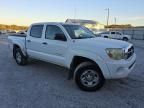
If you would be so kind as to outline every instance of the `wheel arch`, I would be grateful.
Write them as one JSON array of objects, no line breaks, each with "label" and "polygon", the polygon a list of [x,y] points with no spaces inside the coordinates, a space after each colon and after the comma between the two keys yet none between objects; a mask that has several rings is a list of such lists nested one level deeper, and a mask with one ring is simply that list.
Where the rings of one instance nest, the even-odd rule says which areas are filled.
[{"label": "wheel arch", "polygon": [[129,40],[129,38],[124,36],[122,39],[125,40],[125,38],[127,42]]},{"label": "wheel arch", "polygon": [[77,66],[84,62],[88,62],[96,66],[101,72],[103,75],[103,73],[98,63],[97,63],[93,60],[89,58],[81,56],[74,56],[70,65],[69,79],[73,79],[75,74],[75,69],[76,71]]}]

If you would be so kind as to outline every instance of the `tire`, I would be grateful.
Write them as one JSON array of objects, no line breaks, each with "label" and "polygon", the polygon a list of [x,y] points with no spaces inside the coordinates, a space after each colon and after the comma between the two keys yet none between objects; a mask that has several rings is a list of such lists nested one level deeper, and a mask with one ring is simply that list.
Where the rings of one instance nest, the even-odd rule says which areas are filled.
[{"label": "tire", "polygon": [[27,57],[24,56],[20,48],[16,48],[15,50],[14,48],[14,52],[13,55],[17,64],[22,66],[27,64]]},{"label": "tire", "polygon": [[128,41],[128,39],[129,38],[125,37],[124,36],[123,41]]},{"label": "tire", "polygon": [[104,36],[104,38],[108,38],[108,36]]},{"label": "tire", "polygon": [[84,91],[96,91],[100,89],[104,84],[105,83],[105,79],[101,71],[98,67],[98,66],[95,65],[91,63],[87,62],[81,64],[77,67],[75,73],[76,71],[75,77],[75,81],[79,88]]}]

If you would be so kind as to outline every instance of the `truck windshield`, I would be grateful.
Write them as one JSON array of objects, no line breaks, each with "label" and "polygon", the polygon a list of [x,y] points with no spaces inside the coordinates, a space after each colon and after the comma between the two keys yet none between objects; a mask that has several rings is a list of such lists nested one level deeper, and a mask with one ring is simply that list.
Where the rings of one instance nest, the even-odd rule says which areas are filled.
[{"label": "truck windshield", "polygon": [[96,36],[88,29],[82,26],[78,25],[63,25],[63,26],[66,30],[72,39],[80,39],[91,38],[95,38]]}]

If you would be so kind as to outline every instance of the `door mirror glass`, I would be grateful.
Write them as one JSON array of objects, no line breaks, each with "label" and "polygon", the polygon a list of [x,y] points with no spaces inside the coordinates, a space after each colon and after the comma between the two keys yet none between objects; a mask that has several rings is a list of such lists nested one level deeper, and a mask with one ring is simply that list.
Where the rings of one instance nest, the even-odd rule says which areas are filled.
[{"label": "door mirror glass", "polygon": [[55,40],[63,41],[67,41],[67,40],[64,34],[55,34]]}]

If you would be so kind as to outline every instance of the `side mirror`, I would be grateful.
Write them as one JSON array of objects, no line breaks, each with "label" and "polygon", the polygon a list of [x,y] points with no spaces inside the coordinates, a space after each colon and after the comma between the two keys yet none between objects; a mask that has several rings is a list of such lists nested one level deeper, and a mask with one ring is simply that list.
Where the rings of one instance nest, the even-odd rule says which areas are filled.
[{"label": "side mirror", "polygon": [[55,36],[55,40],[63,41],[67,41],[67,40],[64,34],[56,34]]}]

